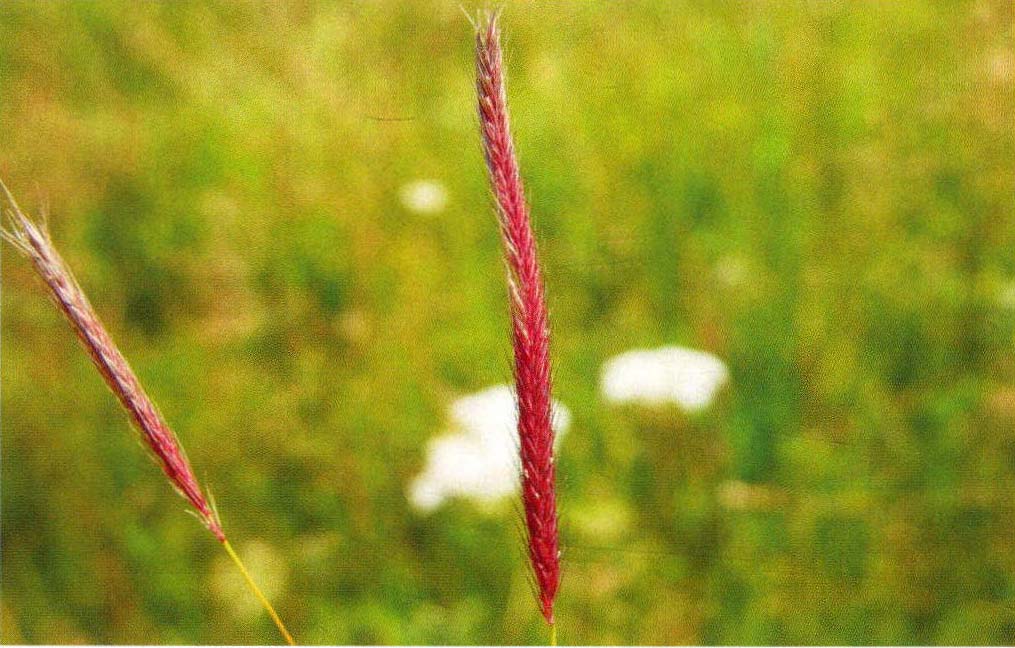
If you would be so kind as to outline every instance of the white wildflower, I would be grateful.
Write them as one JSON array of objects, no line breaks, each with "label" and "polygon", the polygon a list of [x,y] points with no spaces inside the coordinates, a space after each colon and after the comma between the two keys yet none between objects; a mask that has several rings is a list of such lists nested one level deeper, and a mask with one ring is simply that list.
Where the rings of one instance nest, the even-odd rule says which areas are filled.
[{"label": "white wildflower", "polygon": [[435,180],[417,180],[401,186],[400,197],[403,205],[410,211],[425,214],[433,214],[441,211],[446,207],[448,200],[448,193],[443,184]]},{"label": "white wildflower", "polygon": [[601,381],[601,391],[608,400],[614,402],[635,402],[651,405],[674,403],[688,411],[696,411],[708,407],[718,390],[728,380],[728,371],[725,364],[718,358],[705,352],[674,346],[648,350],[636,349],[616,356],[604,363]]},{"label": "white wildflower", "polygon": [[[453,497],[463,497],[485,504],[490,504],[517,493],[519,489],[519,469],[516,402],[513,390],[508,385],[498,385],[460,398],[449,407],[450,426],[447,432],[431,440],[425,467],[409,487],[408,496],[411,504],[420,512],[427,513],[436,509],[446,500]],[[556,443],[565,434],[570,422],[570,411],[555,400],[553,404]]]}]

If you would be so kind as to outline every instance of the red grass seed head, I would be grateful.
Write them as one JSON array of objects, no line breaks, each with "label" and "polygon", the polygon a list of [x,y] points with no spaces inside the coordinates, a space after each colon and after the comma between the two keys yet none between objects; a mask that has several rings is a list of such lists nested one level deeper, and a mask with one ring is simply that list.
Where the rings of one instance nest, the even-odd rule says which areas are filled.
[{"label": "red grass seed head", "polygon": [[225,538],[216,512],[205,497],[177,438],[141,385],[131,368],[110,337],[70,270],[53,245],[46,228],[35,223],[21,211],[5,185],[0,184],[10,207],[7,213],[11,229],[0,230],[2,237],[29,259],[49,290],[51,297],[68,321],[106,383],[125,409],[143,440],[175,489],[193,506],[198,517],[221,543]]},{"label": "red grass seed head", "polygon": [[560,558],[556,496],[548,315],[537,249],[510,131],[499,29],[495,13],[481,17],[476,26],[476,82],[482,144],[504,247],[508,276],[514,357],[514,372],[518,412],[518,433],[520,445],[522,494],[530,560],[537,584],[542,614],[550,625],[554,623],[553,606],[560,579]]}]

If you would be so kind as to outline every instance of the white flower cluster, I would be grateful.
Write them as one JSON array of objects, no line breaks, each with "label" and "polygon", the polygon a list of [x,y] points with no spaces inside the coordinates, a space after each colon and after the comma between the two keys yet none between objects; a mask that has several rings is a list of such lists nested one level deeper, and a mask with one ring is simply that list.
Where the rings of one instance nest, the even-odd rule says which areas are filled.
[{"label": "white flower cluster", "polygon": [[663,347],[650,350],[632,350],[614,357],[604,364],[601,382],[601,391],[607,400],[618,403],[633,402],[654,405],[673,403],[688,411],[699,411],[710,405],[720,387],[727,381],[728,372],[724,363],[716,357],[704,352],[678,347]]},{"label": "white flower cluster", "polygon": [[[430,441],[425,467],[408,488],[409,502],[422,514],[434,511],[449,498],[462,497],[484,504],[491,504],[519,492],[518,442],[516,437],[517,413],[514,392],[508,385],[498,385],[457,399],[449,408],[450,429]],[[690,412],[706,409],[728,378],[727,368],[721,360],[708,353],[679,347],[663,347],[657,349],[628,351],[609,360],[603,366],[601,388],[604,398],[613,403],[633,402],[651,406],[672,403]],[[557,444],[569,428],[571,414],[566,405],[553,401],[554,427]]]},{"label": "white flower cluster", "polygon": [[403,206],[410,211],[422,214],[433,214],[442,211],[448,203],[448,192],[443,184],[435,180],[416,180],[402,186],[399,193]]},{"label": "white flower cluster", "polygon": [[[484,503],[495,502],[518,491],[519,485],[518,441],[515,436],[517,423],[516,401],[512,388],[506,385],[498,385],[458,399],[450,407],[450,431],[430,441],[426,467],[409,488],[409,501],[421,512],[433,511],[450,497],[463,496]],[[570,425],[570,411],[555,400],[553,406],[553,423],[557,445]]]}]

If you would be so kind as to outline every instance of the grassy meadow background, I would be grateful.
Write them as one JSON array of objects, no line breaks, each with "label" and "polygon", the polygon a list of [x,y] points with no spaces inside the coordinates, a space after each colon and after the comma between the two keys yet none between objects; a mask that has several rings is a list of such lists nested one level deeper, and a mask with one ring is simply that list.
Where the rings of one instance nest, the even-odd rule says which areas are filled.
[{"label": "grassy meadow background", "polygon": [[[566,563],[557,611],[563,643],[1012,643],[1015,639],[1015,163],[1012,8],[1009,2],[899,2],[727,2],[507,3],[503,18],[515,133],[544,257],[554,331],[556,395],[575,415],[558,460]],[[470,26],[456,2],[239,3],[11,2],[0,3],[0,175],[32,214],[48,206],[53,237],[218,501],[226,529],[295,634],[304,643],[520,643],[545,641],[519,541],[519,513],[510,503],[492,512],[458,500],[425,517],[411,509],[405,494],[454,398],[511,379],[501,251],[478,145]],[[4,642],[273,643],[278,637],[217,546],[143,452],[114,400],[25,262],[4,245],[2,264],[2,589],[0,637]],[[597,390],[601,363],[618,352],[668,343],[706,350],[728,362],[730,382],[703,413],[607,404]],[[407,210],[400,192],[418,179],[442,184],[448,204],[432,214]]]}]

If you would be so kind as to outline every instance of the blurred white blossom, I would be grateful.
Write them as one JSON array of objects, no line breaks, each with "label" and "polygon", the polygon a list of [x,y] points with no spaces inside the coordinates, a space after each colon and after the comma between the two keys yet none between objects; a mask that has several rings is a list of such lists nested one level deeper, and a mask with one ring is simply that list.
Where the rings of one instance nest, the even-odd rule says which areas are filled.
[{"label": "blurred white blossom", "polygon": [[718,260],[714,267],[713,273],[718,281],[727,286],[732,287],[740,286],[746,282],[750,275],[749,267],[747,263],[743,258],[735,256],[727,256]]},{"label": "blurred white blossom", "polygon": [[[447,432],[431,440],[425,467],[408,488],[409,502],[420,512],[427,513],[436,509],[446,500],[453,497],[463,497],[488,504],[517,493],[519,488],[519,465],[517,431],[517,413],[514,392],[508,385],[498,385],[457,399],[449,408],[450,423]],[[570,422],[570,411],[563,405],[555,400],[553,406],[556,443],[565,434]]]},{"label": "blurred white blossom", "polygon": [[996,298],[997,304],[1003,308],[1015,310],[1015,280],[1003,284],[997,293]]},{"label": "blurred white blossom", "polygon": [[402,186],[399,193],[402,203],[407,209],[418,213],[429,214],[440,212],[446,207],[448,200],[448,193],[443,184],[435,180],[416,180]]},{"label": "blurred white blossom", "polygon": [[610,402],[634,402],[652,405],[674,403],[688,411],[696,411],[706,408],[713,400],[718,390],[728,379],[728,367],[718,358],[706,352],[673,346],[647,350],[643,349],[632,350],[613,357],[604,364],[601,381],[601,391]]}]

